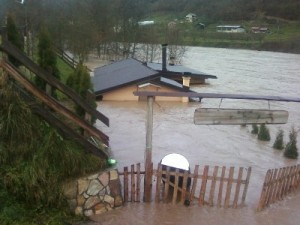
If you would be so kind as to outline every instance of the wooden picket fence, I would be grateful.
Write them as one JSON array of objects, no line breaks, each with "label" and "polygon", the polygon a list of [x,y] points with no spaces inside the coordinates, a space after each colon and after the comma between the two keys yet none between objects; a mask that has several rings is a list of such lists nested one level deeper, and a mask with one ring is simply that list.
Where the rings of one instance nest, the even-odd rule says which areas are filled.
[{"label": "wooden picket fence", "polygon": [[[246,168],[242,167],[235,169],[235,167],[228,167],[230,168],[216,166],[212,167],[206,166],[202,168],[198,165],[195,166],[193,173],[180,173],[179,170],[171,171],[168,167],[162,171],[162,167],[159,163],[157,170],[152,170],[153,177],[151,187],[151,192],[154,197],[155,202],[160,202],[176,204],[177,203],[183,203],[213,206],[228,208],[229,207],[236,208],[244,205],[247,193],[251,172],[251,167]],[[141,171],[141,166],[139,164],[130,166],[130,168],[124,166],[124,172],[118,174],[123,177],[123,192],[124,202],[139,202],[143,201],[143,190],[145,189],[144,180],[145,171]],[[191,183],[190,187],[187,187],[188,179],[191,179]],[[172,175],[174,179],[174,183],[169,180]],[[179,182],[180,178],[183,181],[180,187]]]},{"label": "wooden picket fence", "polygon": [[285,197],[290,193],[300,188],[300,165],[296,165],[294,166],[287,167],[276,169],[269,169],[266,174],[258,206],[256,211],[260,211],[271,204],[272,204],[281,200]]}]

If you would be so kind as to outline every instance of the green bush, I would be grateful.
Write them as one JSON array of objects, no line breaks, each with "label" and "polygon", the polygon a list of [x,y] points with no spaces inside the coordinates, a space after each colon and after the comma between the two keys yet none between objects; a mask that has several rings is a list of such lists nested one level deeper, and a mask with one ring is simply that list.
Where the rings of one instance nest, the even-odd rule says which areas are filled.
[{"label": "green bush", "polygon": [[260,127],[258,134],[258,139],[262,141],[270,141],[271,138],[270,137],[269,129],[267,128],[265,124],[261,124]]},{"label": "green bush", "polygon": [[[62,211],[66,209],[66,203],[62,194],[61,185],[66,180],[106,168],[106,160],[85,152],[83,148],[79,145],[70,140],[65,139],[56,129],[32,113],[29,107],[20,97],[14,86],[4,74],[0,74],[0,177],[0,198],[0,224],[22,224],[22,219],[18,217],[24,211],[15,208],[20,207],[28,212],[39,214],[55,208]],[[8,204],[12,198],[8,196],[13,196],[15,203],[12,205]],[[11,223],[9,218],[20,222]],[[7,198],[1,198],[5,191]],[[12,212],[19,214],[13,216]],[[5,203],[3,199],[7,199]]]},{"label": "green bush", "polygon": [[284,155],[285,157],[293,159],[297,159],[298,157],[297,140],[297,133],[293,127],[289,135],[289,141],[286,146],[285,148]]},{"label": "green bush", "polygon": [[277,133],[275,141],[273,145],[273,148],[278,150],[282,150],[284,147],[283,136],[284,138],[284,133],[282,129],[279,129]]},{"label": "green bush", "polygon": [[252,129],[251,133],[254,134],[258,134],[259,129],[257,125],[258,124],[252,124]]}]

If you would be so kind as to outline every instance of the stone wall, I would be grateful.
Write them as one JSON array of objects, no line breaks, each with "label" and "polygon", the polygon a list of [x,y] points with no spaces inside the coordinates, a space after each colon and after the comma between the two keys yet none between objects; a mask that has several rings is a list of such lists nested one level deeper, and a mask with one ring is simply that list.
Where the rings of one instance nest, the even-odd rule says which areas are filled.
[{"label": "stone wall", "polygon": [[93,175],[69,182],[64,185],[64,194],[68,201],[71,209],[75,214],[80,215],[91,216],[96,214],[100,214],[118,207],[122,206],[123,202],[121,192],[121,186],[117,169],[94,174]]}]

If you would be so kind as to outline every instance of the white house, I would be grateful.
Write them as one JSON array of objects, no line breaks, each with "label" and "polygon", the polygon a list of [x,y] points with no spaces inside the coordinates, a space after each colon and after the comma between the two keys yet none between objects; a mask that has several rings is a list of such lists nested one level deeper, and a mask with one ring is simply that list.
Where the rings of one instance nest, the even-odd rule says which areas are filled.
[{"label": "white house", "polygon": [[190,14],[187,14],[185,18],[186,18],[186,21],[191,22],[191,23],[196,20],[197,17],[196,14],[192,13],[188,13]]},{"label": "white house", "polygon": [[217,32],[233,33],[244,33],[245,31],[245,30],[242,26],[238,25],[220,25],[215,28],[217,28]]}]

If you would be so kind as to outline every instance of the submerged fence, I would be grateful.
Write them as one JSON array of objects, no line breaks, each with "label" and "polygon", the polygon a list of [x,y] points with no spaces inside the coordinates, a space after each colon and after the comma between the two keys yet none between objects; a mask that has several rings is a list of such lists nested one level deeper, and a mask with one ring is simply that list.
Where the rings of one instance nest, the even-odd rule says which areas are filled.
[{"label": "submerged fence", "polygon": [[[201,167],[197,164],[192,173],[184,172],[168,167],[164,168],[159,164],[157,170],[152,170],[153,178],[151,186],[152,194],[156,202],[170,202],[173,204],[179,203],[205,205],[222,207],[226,208],[230,207],[235,208],[244,205],[247,193],[251,172],[251,167],[246,168],[240,167],[237,169],[233,167],[226,168],[225,166],[221,167],[217,166],[212,167],[208,166]],[[140,164],[135,165],[131,165],[130,169],[126,166],[120,176],[123,176],[123,190],[124,202],[138,202],[143,201],[144,179],[145,171],[141,171]]]},{"label": "submerged fence", "polygon": [[300,188],[300,165],[295,165],[297,166],[286,167],[278,169],[269,169],[266,174],[264,183],[262,189],[261,195],[257,209],[257,211],[260,211],[271,204],[281,200],[290,193]]}]

